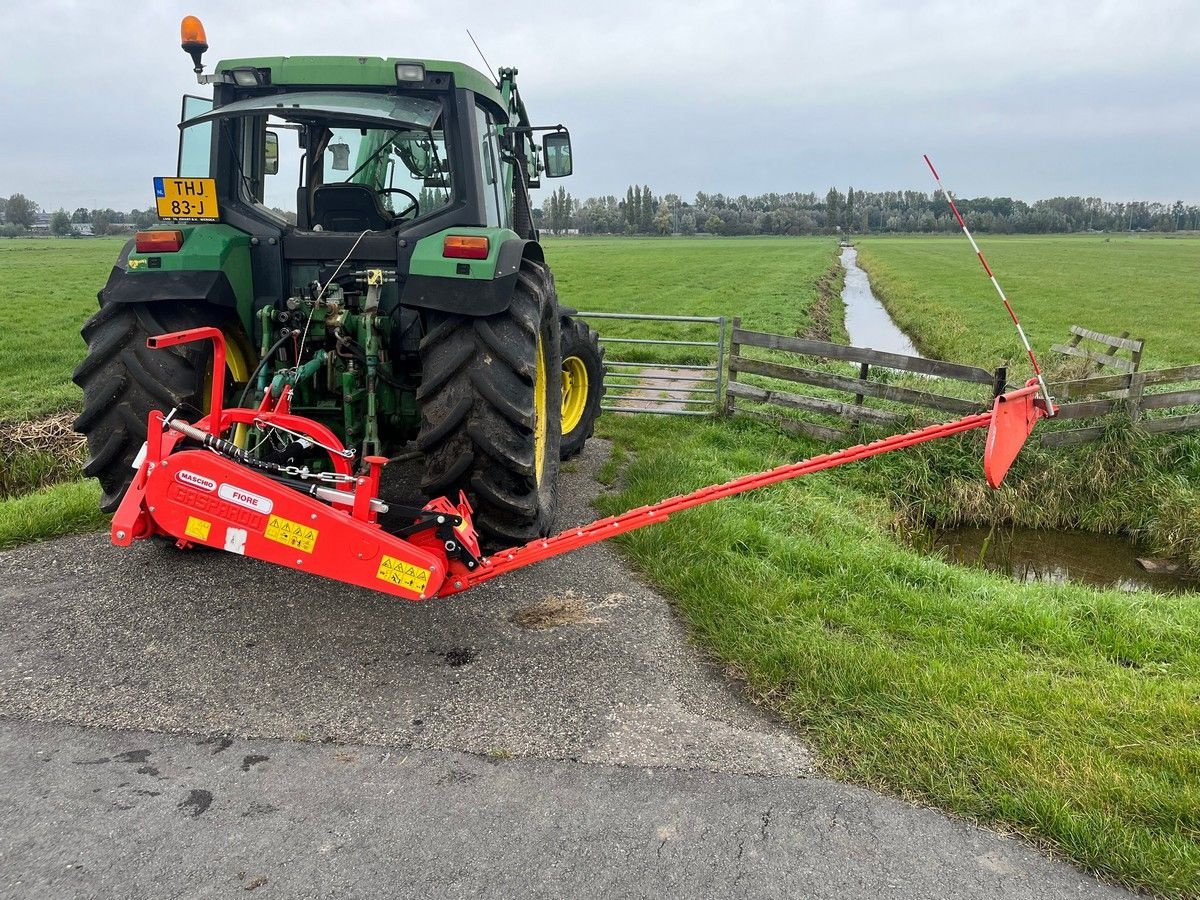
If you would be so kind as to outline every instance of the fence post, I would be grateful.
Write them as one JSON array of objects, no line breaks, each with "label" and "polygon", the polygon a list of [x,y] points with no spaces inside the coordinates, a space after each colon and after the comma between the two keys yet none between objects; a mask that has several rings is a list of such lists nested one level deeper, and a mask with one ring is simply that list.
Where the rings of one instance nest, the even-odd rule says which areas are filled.
[{"label": "fence post", "polygon": [[1146,378],[1145,373],[1134,372],[1130,377],[1130,386],[1126,396],[1126,409],[1131,422],[1135,424],[1139,422],[1141,415],[1141,406]]},{"label": "fence post", "polygon": [[[732,384],[737,381],[737,373],[732,362],[740,356],[740,345],[737,340],[737,332],[741,327],[741,317],[733,317],[732,322],[733,332],[730,337],[729,362],[729,368],[728,379],[725,386],[725,400],[723,408],[724,416],[729,417],[733,416],[735,407],[735,398],[733,392],[729,389]],[[721,365],[721,361],[718,357],[718,370]]]},{"label": "fence post", "polygon": [[[859,378],[864,381],[868,379],[869,373],[869,363],[864,362],[860,364],[859,373]],[[856,394],[854,401],[855,405],[862,405],[864,400],[864,395],[860,394]]]}]

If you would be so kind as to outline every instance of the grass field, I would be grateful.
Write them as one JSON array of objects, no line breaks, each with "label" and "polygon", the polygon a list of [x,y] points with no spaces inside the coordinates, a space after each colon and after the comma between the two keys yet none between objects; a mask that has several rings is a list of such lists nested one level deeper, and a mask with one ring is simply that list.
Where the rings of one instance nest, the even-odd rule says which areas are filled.
[{"label": "grass field", "polygon": [[[1035,349],[1045,358],[1052,343],[1064,343],[1073,324],[1113,335],[1125,330],[1146,340],[1142,368],[1200,362],[1200,236],[997,236],[985,235],[978,238],[984,254],[1017,311]],[[858,237],[859,264],[869,272],[873,287],[902,329],[915,336],[922,352],[932,357],[993,367],[1003,360],[1023,360],[1023,353],[1001,303],[963,237]]]},{"label": "grass field", "polygon": [[[795,240],[769,238],[728,240],[712,239],[686,240],[587,238],[547,240],[547,252],[562,302],[579,310],[647,314],[741,317],[746,328],[785,333],[844,338],[840,297],[841,271],[834,257],[836,242],[830,238]],[[711,341],[715,338],[712,326],[598,320],[592,323],[608,338],[636,336],[662,339]],[[621,360],[666,363],[704,363],[712,361],[711,350],[628,345],[618,345]]]},{"label": "grass field", "polygon": [[0,330],[0,421],[28,419],[57,411],[77,408],[82,397],[71,381],[71,373],[84,354],[85,348],[78,330],[96,308],[96,293],[104,284],[125,240],[118,238],[80,240],[0,240],[0,309],[6,326]]},{"label": "grass field", "polygon": [[553,268],[562,302],[581,309],[642,313],[742,317],[748,327],[788,334],[810,326],[810,310],[819,297],[818,282],[834,265],[836,241],[830,237],[799,240],[770,238],[685,240],[588,238],[547,240],[546,255]]},{"label": "grass field", "polygon": [[[1164,547],[1184,533],[1194,553],[1200,528],[1200,442],[1193,438],[1148,441],[1121,432],[1105,443],[1055,454],[1030,448],[1001,492],[988,492],[979,476],[981,437],[961,438],[698,509],[622,539],[641,570],[674,599],[698,638],[772,708],[802,729],[831,773],[1019,831],[1124,884],[1170,896],[1200,895],[1200,597],[1126,594],[1074,586],[1023,585],[916,553],[895,536],[898,521],[1013,519],[1044,527],[1072,526],[1135,533]],[[1110,285],[1105,279],[1103,238],[1051,238],[1044,241],[1012,240],[990,256],[1016,301],[1018,289],[1059,297],[1061,308],[1019,302],[1020,313],[1042,348],[1063,339],[1070,324],[1131,330],[1147,339],[1148,363],[1196,361],[1177,323],[1188,320],[1187,290],[1193,290],[1196,241],[1127,241]],[[609,473],[621,490],[603,500],[604,512],[615,512],[827,449],[753,424],[610,416],[601,426],[618,448]],[[888,290],[932,305],[908,324],[921,345],[951,359],[992,367],[1006,356],[1018,361],[1007,316],[963,244],[934,238],[863,241],[877,270],[889,267]],[[591,242],[561,241],[547,248],[561,282],[591,295],[567,300],[585,308],[628,308],[634,300],[619,257],[574,269]],[[727,292],[751,326],[787,333],[806,330],[803,301],[759,303],[754,267],[763,242],[743,242],[756,258],[735,268]],[[627,258],[649,283],[663,281],[656,250],[638,247]],[[1111,300],[1108,317],[1088,316],[1104,305],[1094,298],[1073,306],[1062,299],[1081,286]],[[710,311],[669,290],[656,312]],[[691,280],[718,296],[701,257],[686,255]],[[600,242],[606,255],[625,249]]]},{"label": "grass field", "polygon": [[[1133,531],[1170,548],[1173,534],[1200,534],[1200,442],[1195,437],[1147,440],[1116,432],[1110,441],[1053,455],[1035,448],[1023,455],[1004,491],[987,493],[979,476],[980,436],[955,439],[696,509],[621,540],[639,569],[672,597],[698,642],[727,665],[759,700],[799,727],[830,773],[1020,832],[1121,883],[1169,896],[1200,898],[1200,596],[1128,595],[1070,585],[1021,585],[982,571],[959,568],[911,549],[896,532],[915,517],[939,520],[1037,517],[1037,525]],[[582,308],[685,314],[741,315],[748,327],[809,334],[816,309],[838,329],[841,309],[826,288],[835,247],[831,240],[566,240],[546,242],[564,302]],[[1151,360],[1190,362],[1186,292],[1194,289],[1197,241],[1112,238],[1053,238],[985,242],[985,248],[1040,347],[1059,340],[1074,321],[1097,329],[1128,328],[1147,338]],[[754,423],[609,415],[600,430],[616,442],[604,512],[613,512],[828,449]],[[923,347],[991,367],[1011,348],[1010,325],[967,249],[947,239],[863,240],[864,254],[894,303],[916,310],[908,324]],[[68,375],[83,349],[76,335],[120,243],[47,242],[23,260],[20,243],[0,246],[15,265],[1,269],[0,302],[12,313],[10,281],[38,291],[39,269],[74,270],[81,295],[59,297],[58,325],[26,323],[26,332],[45,329],[42,371],[10,366],[6,343],[0,351],[7,417],[34,415],[75,403]],[[70,518],[87,508],[86,485],[67,483],[36,497],[0,501],[0,546],[23,529],[93,527],[95,522]],[[1091,295],[1114,297],[1107,318],[1089,315],[1104,306]],[[1064,299],[1084,286],[1091,298],[1068,308]],[[1059,297],[1058,304],[1032,303],[1032,294]]]}]

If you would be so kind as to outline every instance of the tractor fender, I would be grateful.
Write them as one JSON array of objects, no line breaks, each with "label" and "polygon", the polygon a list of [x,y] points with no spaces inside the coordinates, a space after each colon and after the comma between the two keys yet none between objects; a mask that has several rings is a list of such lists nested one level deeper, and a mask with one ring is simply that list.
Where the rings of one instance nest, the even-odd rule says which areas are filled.
[{"label": "tractor fender", "polygon": [[249,235],[225,225],[184,226],[179,229],[186,235],[183,246],[174,253],[137,253],[134,241],[127,241],[98,297],[101,306],[111,303],[127,303],[142,304],[167,300],[200,302],[230,309],[249,306],[252,300],[252,282],[250,270]]},{"label": "tractor fender", "polygon": [[[484,275],[473,272],[469,278],[459,275],[459,265],[474,269],[473,265],[445,259],[446,271],[435,273],[412,271],[405,280],[401,295],[401,305],[471,316],[484,316],[496,314],[508,308],[515,288],[522,261],[526,258],[544,262],[542,247],[535,241],[511,237],[501,243],[495,257],[494,269],[489,267]],[[442,236],[435,234],[436,244],[440,252]],[[454,229],[454,233],[462,233],[465,229]]]},{"label": "tractor fender", "polygon": [[237,306],[236,297],[226,272],[219,270],[152,271],[131,275],[119,266],[113,268],[105,285],[97,294],[101,306],[111,303],[146,303],[166,300],[175,301],[198,301],[232,309]]}]

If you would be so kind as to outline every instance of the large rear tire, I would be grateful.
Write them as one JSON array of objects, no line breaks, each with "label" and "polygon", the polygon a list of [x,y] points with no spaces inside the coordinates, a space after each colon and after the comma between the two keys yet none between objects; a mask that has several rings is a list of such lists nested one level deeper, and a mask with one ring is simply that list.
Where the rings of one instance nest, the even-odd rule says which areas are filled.
[{"label": "large rear tire", "polygon": [[600,343],[598,333],[582,321],[565,316],[561,320],[561,341],[563,364],[562,395],[562,424],[563,434],[560,449],[561,459],[566,459],[581,452],[587,440],[594,432],[595,424],[601,413],[601,405],[605,390],[604,349]]},{"label": "large rear tire", "polygon": [[420,486],[426,495],[455,497],[460,489],[467,491],[475,510],[475,522],[487,547],[524,542],[551,533],[556,505],[561,433],[561,352],[557,299],[547,267],[527,259],[521,268],[509,309],[487,317],[471,317],[435,312],[428,313],[426,333],[421,342],[422,381],[416,397],[421,408],[421,427],[416,444],[425,455],[425,473]]},{"label": "large rear tire", "polygon": [[[84,326],[81,333],[89,348],[85,358],[75,371],[72,379],[84,390],[84,407],[73,428],[86,436],[90,455],[82,474],[99,479],[102,490],[101,509],[107,512],[115,511],[135,471],[130,467],[145,438],[149,411],[179,408],[181,417],[191,422],[207,412],[212,360],[211,342],[201,341],[153,351],[146,347],[146,337],[205,325],[223,327],[229,314],[205,304],[162,301],[148,304],[105,304]],[[241,368],[244,354],[234,341],[229,344],[230,369]]]}]

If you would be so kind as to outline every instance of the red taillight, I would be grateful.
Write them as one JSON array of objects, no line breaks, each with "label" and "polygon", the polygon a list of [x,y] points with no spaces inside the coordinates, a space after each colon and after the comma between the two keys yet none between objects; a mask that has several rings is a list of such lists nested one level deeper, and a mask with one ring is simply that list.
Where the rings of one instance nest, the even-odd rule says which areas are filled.
[{"label": "red taillight", "polygon": [[465,236],[451,235],[444,238],[443,257],[465,259],[486,259],[489,254],[489,239],[485,236]]},{"label": "red taillight", "polygon": [[135,236],[135,248],[137,253],[158,253],[175,252],[180,250],[184,239],[182,231],[176,230],[154,230],[152,231],[138,231]]}]

